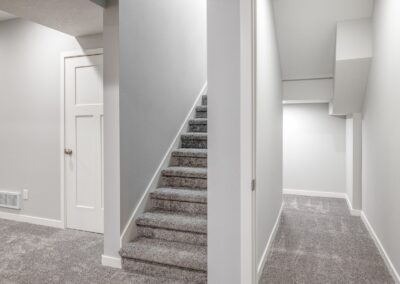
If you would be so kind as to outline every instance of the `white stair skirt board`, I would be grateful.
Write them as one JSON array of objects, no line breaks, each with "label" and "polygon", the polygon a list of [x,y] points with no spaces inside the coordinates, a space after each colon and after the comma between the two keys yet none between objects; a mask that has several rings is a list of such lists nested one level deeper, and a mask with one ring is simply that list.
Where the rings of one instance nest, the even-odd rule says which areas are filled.
[{"label": "white stair skirt board", "polygon": [[361,211],[361,218],[366,227],[375,243],[378,248],[380,253],[386,264],[390,272],[396,283],[400,283],[400,276],[396,269],[379,239],[370,223],[369,222],[367,217],[363,211]]},{"label": "white stair skirt board", "polygon": [[121,248],[123,245],[128,243],[132,240],[137,236],[137,227],[135,221],[141,214],[143,214],[148,206],[149,196],[151,192],[157,188],[159,179],[161,175],[163,169],[167,168],[168,164],[170,160],[171,153],[178,148],[180,141],[181,135],[185,133],[190,119],[194,118],[195,114],[196,107],[201,105],[202,101],[202,96],[206,94],[207,90],[207,81],[203,86],[198,95],[193,105],[187,115],[180,128],[178,132],[160,163],[155,173],[149,183],[138,204],[134,210],[131,216],[122,233],[120,240],[120,244]]},{"label": "white stair skirt board", "polygon": [[60,220],[50,219],[32,216],[28,215],[12,213],[2,212],[0,212],[0,218],[19,222],[23,222],[32,224],[45,226],[64,229],[64,227],[63,222]]},{"label": "white stair skirt board", "polygon": [[260,262],[257,267],[257,282],[255,283],[259,283],[264,267],[270,251],[271,247],[276,235],[278,229],[281,216],[283,208],[283,202],[282,204],[276,220],[273,228],[267,243],[266,247],[264,251]]},{"label": "white stair skirt board", "polygon": [[332,192],[318,191],[310,190],[292,189],[283,189],[283,194],[294,195],[312,196],[319,197],[336,198],[340,198],[347,199],[347,197],[346,193],[336,192]]},{"label": "white stair skirt board", "polygon": [[106,266],[120,269],[122,268],[121,259],[120,257],[115,257],[104,255],[102,255],[102,259],[101,261],[103,266]]}]

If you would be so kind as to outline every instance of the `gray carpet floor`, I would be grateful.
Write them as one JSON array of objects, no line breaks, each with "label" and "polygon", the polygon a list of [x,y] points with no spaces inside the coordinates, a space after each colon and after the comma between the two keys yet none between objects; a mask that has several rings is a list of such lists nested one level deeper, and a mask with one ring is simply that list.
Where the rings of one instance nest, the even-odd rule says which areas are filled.
[{"label": "gray carpet floor", "polygon": [[395,283],[360,217],[355,217],[350,215],[346,202],[342,199],[309,197],[285,195],[284,200],[284,207],[279,227],[264,269],[260,284],[273,284],[280,283],[284,284],[297,283],[311,284],[316,283],[349,283],[378,284]]},{"label": "gray carpet floor", "polygon": [[36,284],[59,283],[77,283],[82,284],[97,283],[123,283],[148,284],[171,283],[162,281],[158,279],[127,273],[121,270],[101,266],[101,257],[103,249],[103,236],[96,234],[72,230],[63,230],[0,219],[0,284]]},{"label": "gray carpet floor", "polygon": [[[272,246],[271,252],[267,260],[260,283],[264,284],[317,283],[373,283],[379,284],[394,283],[374,243],[360,218],[351,216],[343,199],[316,198],[297,196],[284,196],[285,204],[277,234]],[[158,279],[127,273],[121,270],[102,266],[100,262],[103,246],[102,235],[70,230],[63,230],[0,219],[0,283],[9,284],[14,283],[23,284],[70,283],[118,283],[153,284],[168,283]]]}]

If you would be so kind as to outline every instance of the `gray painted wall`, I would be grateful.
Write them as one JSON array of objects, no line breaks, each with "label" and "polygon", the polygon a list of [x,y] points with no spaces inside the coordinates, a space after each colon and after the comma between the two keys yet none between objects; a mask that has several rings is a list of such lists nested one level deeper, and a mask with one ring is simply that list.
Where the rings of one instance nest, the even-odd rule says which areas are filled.
[{"label": "gray painted wall", "polygon": [[373,19],[374,33],[374,55],[371,69],[368,89],[364,109],[363,134],[363,185],[362,200],[363,210],[398,272],[400,272],[400,228],[399,224],[400,214],[400,174],[400,133],[399,128],[400,114],[399,110],[400,100],[400,82],[399,78],[400,70],[400,39],[399,35],[400,27],[399,15],[400,7],[400,2],[396,0],[377,0]]},{"label": "gray painted wall", "polygon": [[328,104],[293,104],[284,106],[283,110],[283,189],[290,189],[342,193],[346,193],[346,119],[329,115]]},{"label": "gray painted wall", "polygon": [[172,142],[192,105],[206,81],[206,0],[195,0],[191,1],[181,0],[162,1],[148,0],[134,0],[130,1],[121,1],[119,10],[120,24],[120,87],[121,173],[121,230],[123,230],[134,209],[145,190],[167,150]]},{"label": "gray painted wall", "polygon": [[282,87],[280,63],[276,37],[272,4],[270,0],[258,0],[257,29],[258,34],[257,43],[257,83],[257,128],[256,135],[257,139],[256,152],[256,207],[257,211],[256,215],[257,249],[257,264],[259,265],[278,215],[282,202]]},{"label": "gray painted wall", "polygon": [[104,12],[104,29],[103,33],[104,53],[104,205],[104,255],[114,257],[119,257],[118,252],[120,248],[120,216],[120,137],[119,114],[119,16],[119,0],[110,0]]},{"label": "gray painted wall", "polygon": [[208,123],[208,270],[208,282],[212,284],[223,283],[241,283],[241,210],[240,199],[241,185],[240,118],[241,114],[240,103],[241,96],[240,9],[240,0],[207,0],[208,30]]},{"label": "gray painted wall", "polygon": [[[0,188],[19,191],[24,188],[29,189],[29,200],[23,202],[23,208],[19,213],[32,216],[53,219],[60,219],[60,53],[68,51],[75,51],[84,48],[97,48],[102,46],[102,35],[82,38],[78,40],[70,36],[31,22],[16,19],[0,23],[0,131],[1,135],[0,144]],[[15,210],[0,210],[15,213]]]}]

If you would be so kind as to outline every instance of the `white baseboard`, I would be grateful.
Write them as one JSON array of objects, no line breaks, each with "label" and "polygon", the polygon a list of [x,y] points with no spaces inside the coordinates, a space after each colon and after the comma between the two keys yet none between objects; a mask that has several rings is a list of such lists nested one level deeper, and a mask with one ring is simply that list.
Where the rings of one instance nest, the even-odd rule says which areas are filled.
[{"label": "white baseboard", "polygon": [[137,236],[137,229],[135,221],[139,215],[143,213],[148,206],[149,195],[153,190],[157,188],[159,180],[162,170],[168,166],[171,154],[175,150],[179,147],[180,141],[180,136],[187,131],[188,124],[190,119],[194,118],[196,106],[201,105],[201,101],[202,95],[206,94],[207,88],[207,81],[203,86],[196,99],[193,105],[187,115],[180,128],[178,132],[160,163],[155,173],[150,181],[139,202],[132,214],[122,233],[120,241],[121,247],[133,239]]},{"label": "white baseboard", "polygon": [[16,213],[0,212],[0,218],[19,222],[23,222],[32,224],[45,226],[59,228],[64,228],[63,222],[61,220],[49,219],[38,217]]},{"label": "white baseboard", "polygon": [[113,257],[105,255],[102,255],[101,261],[103,266],[106,266],[121,269],[122,267],[121,258],[119,257]]},{"label": "white baseboard", "polygon": [[283,194],[294,195],[312,196],[317,197],[337,198],[341,198],[346,199],[347,197],[346,193],[334,192],[317,191],[311,190],[291,189],[283,189]]},{"label": "white baseboard", "polygon": [[257,282],[255,283],[259,283],[264,267],[270,251],[273,241],[274,240],[278,229],[281,216],[283,208],[283,202],[279,211],[278,215],[271,233],[266,246],[263,253],[261,260],[257,267]]},{"label": "white baseboard", "polygon": [[346,195],[346,201],[351,215],[354,216],[361,216],[362,212],[361,210],[353,209],[351,202],[347,194]]},{"label": "white baseboard", "polygon": [[362,210],[361,214],[361,218],[366,227],[375,243],[379,250],[381,255],[385,262],[390,272],[396,283],[400,283],[400,277],[398,272],[397,271],[383,246],[375,232],[368,219],[364,212]]}]

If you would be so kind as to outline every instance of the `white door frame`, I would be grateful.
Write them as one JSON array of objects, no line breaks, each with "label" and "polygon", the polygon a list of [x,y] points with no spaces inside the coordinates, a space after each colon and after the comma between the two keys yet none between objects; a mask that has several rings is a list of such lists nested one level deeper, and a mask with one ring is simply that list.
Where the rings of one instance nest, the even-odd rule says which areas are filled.
[{"label": "white door frame", "polygon": [[252,52],[251,56],[252,66],[252,108],[252,180],[254,181],[254,185],[252,181],[252,251],[252,255],[253,281],[258,284],[259,280],[258,273],[257,250],[257,177],[256,173],[257,167],[257,88],[257,51],[258,53],[257,46],[257,0],[251,0],[252,17],[251,22],[251,44]]},{"label": "white door frame", "polygon": [[67,59],[76,57],[80,57],[98,55],[103,55],[103,48],[98,49],[94,49],[78,51],[67,52],[61,53],[60,62],[60,125],[60,161],[61,165],[60,170],[60,209],[61,207],[60,216],[63,230],[66,228],[66,204],[65,179],[65,156],[64,152],[65,146],[65,63]]}]

